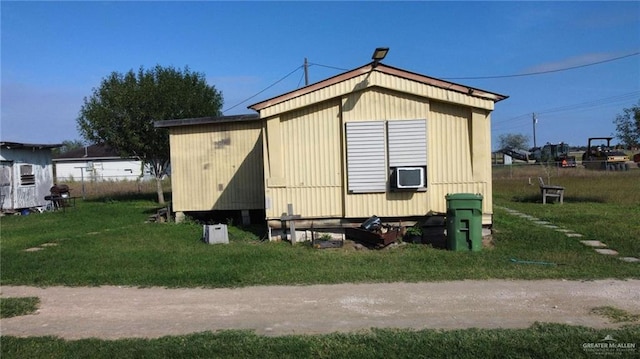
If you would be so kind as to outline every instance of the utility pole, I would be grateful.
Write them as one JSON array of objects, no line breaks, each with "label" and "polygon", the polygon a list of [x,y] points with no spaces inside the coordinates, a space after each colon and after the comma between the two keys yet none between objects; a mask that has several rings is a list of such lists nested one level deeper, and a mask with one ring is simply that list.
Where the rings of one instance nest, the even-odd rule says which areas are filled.
[{"label": "utility pole", "polygon": [[305,81],[305,85],[306,87],[309,83],[308,72],[308,62],[306,56],[304,59],[304,69]]},{"label": "utility pole", "polygon": [[536,114],[534,113],[532,114],[533,128],[533,140],[534,148],[537,147],[536,138],[536,127],[537,121]]}]

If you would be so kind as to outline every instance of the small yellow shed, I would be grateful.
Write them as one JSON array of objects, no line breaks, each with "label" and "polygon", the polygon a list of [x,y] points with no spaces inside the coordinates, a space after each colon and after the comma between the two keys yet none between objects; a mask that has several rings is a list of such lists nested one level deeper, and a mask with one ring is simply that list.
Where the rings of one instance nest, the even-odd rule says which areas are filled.
[{"label": "small yellow shed", "polygon": [[478,193],[483,195],[483,225],[490,225],[492,220],[491,149],[490,116],[496,102],[503,100],[506,96],[430,77],[374,62],[294,91],[248,106],[259,115],[164,121],[156,125],[170,128],[173,202],[174,210],[180,212],[212,210],[263,210],[269,224],[275,226],[292,205],[295,214],[300,216],[302,223],[316,221],[339,224],[376,215],[383,218],[406,219],[417,218],[431,212],[445,212],[447,193]]}]

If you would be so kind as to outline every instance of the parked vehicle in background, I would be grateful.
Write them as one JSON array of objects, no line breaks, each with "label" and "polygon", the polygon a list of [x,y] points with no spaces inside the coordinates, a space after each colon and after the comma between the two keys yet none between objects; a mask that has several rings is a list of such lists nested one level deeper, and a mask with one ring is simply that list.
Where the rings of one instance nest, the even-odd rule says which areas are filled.
[{"label": "parked vehicle in background", "polygon": [[548,143],[541,147],[534,147],[528,150],[509,148],[504,148],[500,150],[503,154],[511,156],[514,159],[529,163],[543,163],[549,165],[553,165],[564,168],[571,167],[576,167],[576,157],[569,154],[569,144],[562,142],[561,143],[555,144]]},{"label": "parked vehicle in background", "polygon": [[589,138],[588,141],[587,149],[583,155],[582,160],[583,165],[588,169],[614,171],[621,171],[630,169],[628,163],[629,157],[623,152],[615,150],[611,148],[611,141],[614,137],[596,137],[594,138]]},{"label": "parked vehicle in background", "polygon": [[568,167],[576,167],[576,157],[569,155],[569,144],[561,142],[556,144],[547,143],[541,148],[536,147],[531,149],[532,157],[538,163],[545,163],[549,164],[554,163],[556,166],[565,168]]}]

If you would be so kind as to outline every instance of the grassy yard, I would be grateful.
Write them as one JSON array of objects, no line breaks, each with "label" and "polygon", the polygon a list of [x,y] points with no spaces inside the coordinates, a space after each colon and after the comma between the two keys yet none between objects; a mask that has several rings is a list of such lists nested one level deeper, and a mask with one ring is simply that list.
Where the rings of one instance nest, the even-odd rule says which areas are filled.
[{"label": "grassy yard", "polygon": [[[497,170],[494,181],[494,247],[480,252],[452,252],[419,245],[409,244],[382,251],[359,251],[344,249],[313,249],[310,245],[266,242],[249,229],[229,227],[230,245],[206,245],[201,242],[202,226],[195,223],[144,223],[148,216],[156,212],[153,194],[103,195],[91,197],[64,211],[1,218],[0,284],[4,285],[69,286],[119,285],[185,287],[233,287],[276,284],[316,284],[320,283],[418,281],[498,278],[536,279],[549,278],[577,279],[640,278],[640,264],[622,262],[614,257],[600,255],[560,232],[534,225],[530,221],[508,214],[503,208],[512,208],[582,234],[584,239],[598,239],[626,256],[640,257],[640,170],[619,173],[545,172],[539,167],[515,174],[509,169]],[[502,357],[518,358],[541,357],[587,357],[580,344],[600,340],[607,334],[619,340],[636,341],[640,334],[639,325],[603,331],[571,326],[541,324],[524,330],[404,331],[380,330],[364,333],[266,338],[243,332],[206,333],[149,340],[102,341],[98,340],[65,341],[52,338],[2,338],[1,351],[3,357],[279,357],[299,357],[495,357],[498,346]],[[537,184],[539,174],[566,188],[565,205],[542,205]],[[512,259],[557,263],[551,266],[515,264]]]},{"label": "grassy yard", "polygon": [[[530,166],[530,168],[517,171],[515,176],[494,175],[494,205],[512,208],[584,235],[584,239],[600,240],[619,252],[623,256],[632,256],[640,259],[640,169],[635,169],[625,172],[608,172],[586,171],[582,169],[555,169],[547,171],[539,166]],[[546,182],[565,187],[565,205],[541,205],[537,176],[542,176]],[[505,214],[498,209],[497,216]],[[534,184],[529,186],[529,178]],[[503,175],[507,173],[503,168]]]},{"label": "grassy yard", "polygon": [[[534,225],[530,221],[510,215],[501,208],[512,208],[583,234],[583,239],[599,239],[626,256],[640,257],[640,209],[639,170],[607,176],[554,178],[553,182],[567,186],[565,205],[541,205],[537,185],[529,185],[526,178],[496,179],[494,183],[495,213],[495,248],[473,253],[448,251],[410,244],[384,251],[318,250],[304,244],[295,245],[263,241],[250,231],[230,226],[230,245],[206,245],[200,241],[202,226],[195,223],[144,223],[148,216],[157,210],[152,195],[99,198],[78,202],[76,207],[62,211],[2,218],[1,284],[48,285],[127,285],[183,287],[231,287],[276,284],[316,284],[320,283],[418,281],[500,278],[534,279],[539,278],[591,279],[640,277],[637,263],[625,263],[613,257],[600,255],[560,232]],[[517,265],[511,259],[552,262],[563,265],[552,266]]]},{"label": "grassy yard", "polygon": [[468,359],[489,358],[597,358],[607,354],[617,358],[637,358],[637,354],[604,351],[599,354],[585,350],[582,344],[598,342],[609,334],[620,343],[637,343],[640,327],[627,326],[620,329],[597,330],[588,328],[553,324],[537,324],[530,328],[517,330],[495,329],[486,330],[472,329],[446,331],[428,330],[419,331],[379,329],[358,333],[303,336],[267,337],[259,336],[247,331],[228,331],[217,333],[201,333],[183,336],[164,337],[157,339],[132,339],[108,341],[92,339],[69,341],[53,338],[2,338],[2,358],[116,358],[120,359],[133,358],[320,358],[448,358]]}]

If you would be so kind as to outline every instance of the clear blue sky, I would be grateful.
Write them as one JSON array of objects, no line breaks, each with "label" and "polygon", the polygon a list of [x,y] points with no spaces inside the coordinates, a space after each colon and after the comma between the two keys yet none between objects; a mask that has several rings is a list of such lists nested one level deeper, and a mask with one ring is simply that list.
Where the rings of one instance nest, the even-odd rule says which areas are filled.
[{"label": "clear blue sky", "polygon": [[[225,115],[252,113],[246,106],[304,86],[302,62],[308,57],[311,83],[369,63],[374,47],[391,47],[384,64],[510,96],[507,100],[498,103],[492,117],[494,143],[500,134],[517,133],[528,135],[533,146],[532,113],[537,113],[536,144],[564,141],[572,145],[585,145],[587,137],[612,135],[615,131],[613,118],[640,100],[640,2],[215,2],[2,2],[1,7],[1,117],[0,140],[33,143],[54,143],[81,138],[76,129],[76,119],[83,101],[107,74],[158,65],[189,69],[205,74],[208,83],[223,92]],[[536,72],[548,73],[528,76],[513,76]]]}]

